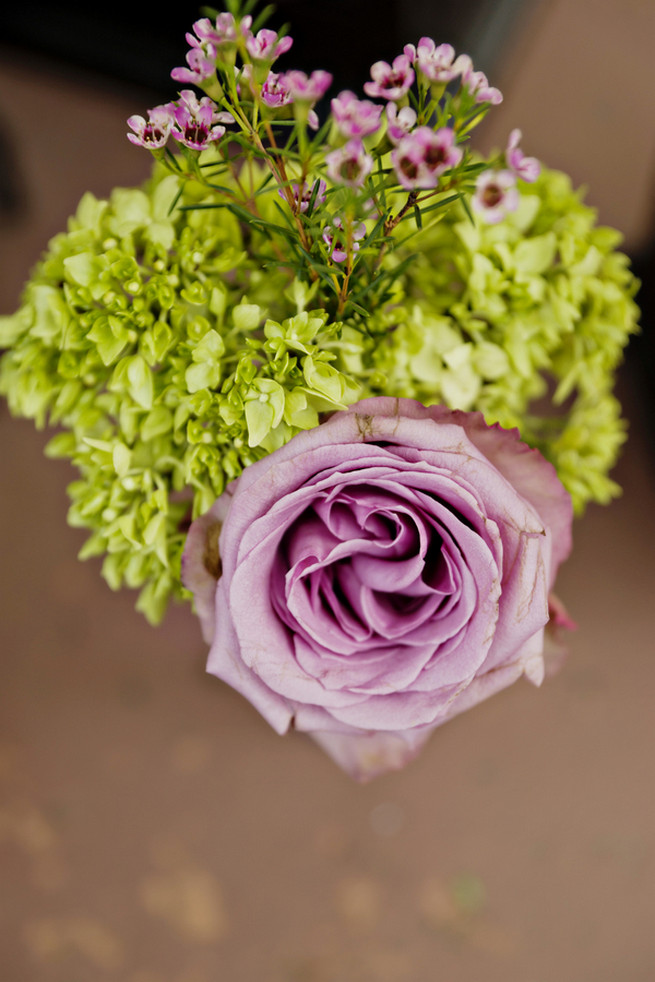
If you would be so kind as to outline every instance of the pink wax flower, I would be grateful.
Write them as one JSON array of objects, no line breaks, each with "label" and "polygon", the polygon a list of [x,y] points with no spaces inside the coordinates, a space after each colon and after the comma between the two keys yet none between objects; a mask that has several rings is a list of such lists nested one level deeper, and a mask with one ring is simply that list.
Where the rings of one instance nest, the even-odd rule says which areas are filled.
[{"label": "pink wax flower", "polygon": [[453,67],[457,70],[456,74],[461,75],[463,85],[474,98],[477,103],[485,102],[495,106],[503,101],[502,93],[496,88],[489,85],[486,75],[480,71],[474,71],[471,59],[468,55],[462,55],[457,58]]},{"label": "pink wax flower", "polygon": [[415,401],[382,397],[363,401],[292,438],[285,446],[247,467],[205,515],[192,524],[183,555],[182,580],[193,592],[204,635],[211,647],[207,669],[245,695],[280,734],[292,726],[311,735],[351,776],[363,780],[408,763],[436,727],[524,676],[538,686],[544,677],[544,630],[549,618],[549,593],[571,545],[572,502],[549,462],[521,442],[518,433],[487,425],[480,413],[454,412],[440,406],[425,407]]},{"label": "pink wax flower", "polygon": [[174,80],[182,83],[200,85],[213,76],[216,67],[217,51],[213,43],[208,40],[200,40],[187,32],[186,37],[191,49],[187,52],[186,59],[188,67],[175,67],[170,74]]},{"label": "pink wax flower", "polygon": [[[291,185],[291,189],[297,210],[303,213],[307,213],[316,185],[318,184],[314,200],[314,207],[324,203],[327,186],[324,180],[320,179],[309,186],[303,185],[302,189],[295,183]],[[280,196],[285,197],[284,190],[279,188]]]},{"label": "pink wax flower", "polygon": [[134,132],[126,134],[132,143],[152,150],[161,148],[165,145],[170,134],[174,119],[171,109],[168,105],[161,105],[148,110],[148,120],[138,115],[133,115],[128,118],[127,123]]},{"label": "pink wax flower", "polygon": [[293,100],[297,102],[316,103],[325,93],[332,82],[332,75],[328,72],[321,70],[313,71],[310,76],[300,70],[292,70],[284,74],[284,83],[288,89]]},{"label": "pink wax flower", "polygon": [[332,181],[351,187],[361,187],[373,169],[373,159],[366,151],[362,143],[357,140],[350,140],[347,144],[332,151],[326,155],[327,173]]},{"label": "pink wax flower", "polygon": [[246,48],[251,58],[255,61],[259,61],[272,62],[291,48],[293,41],[291,37],[287,36],[279,38],[277,32],[266,29],[262,29],[255,35],[250,35],[246,40]]},{"label": "pink wax flower", "polygon": [[239,36],[248,39],[251,35],[252,16],[245,16],[238,23],[230,12],[219,13],[214,23],[208,18],[202,18],[194,23],[193,28],[197,36],[201,41],[210,43],[217,47],[235,43]]},{"label": "pink wax flower", "polygon": [[253,19],[248,16],[237,22],[231,13],[220,13],[214,23],[208,18],[201,18],[192,25],[196,35],[187,32],[186,39],[190,47],[186,57],[188,68],[182,67],[174,68],[171,72],[171,77],[178,82],[199,85],[214,75],[219,49],[229,46],[233,48],[240,36],[247,40],[251,36],[250,27]]},{"label": "pink wax flower", "polygon": [[455,50],[450,44],[442,44],[437,46],[431,38],[424,37],[419,40],[416,51],[416,64],[420,73],[432,83],[447,83],[459,74],[454,64]]},{"label": "pink wax flower", "polygon": [[471,202],[474,211],[488,224],[496,224],[505,218],[507,214],[516,210],[519,203],[519,195],[516,185],[516,179],[514,174],[508,170],[493,171],[489,170],[482,173],[478,178],[476,184],[476,189]]},{"label": "pink wax flower", "polygon": [[[331,224],[324,227],[322,237],[330,252],[330,257],[334,262],[341,263],[346,261],[348,257],[348,247],[347,236],[344,230],[342,219],[336,216]],[[366,236],[366,226],[362,223],[357,223],[351,230],[351,241],[350,246],[352,253],[358,252],[360,248],[359,241]]]},{"label": "pink wax flower", "polygon": [[[260,94],[263,102],[271,108],[275,109],[294,103],[294,98],[285,74],[278,74],[270,71],[262,86]],[[307,122],[310,128],[316,131],[319,127],[319,119],[314,109],[309,109],[307,116]],[[253,66],[245,65],[242,70],[242,75],[250,79],[250,71]]]},{"label": "pink wax flower", "polygon": [[462,150],[455,145],[455,134],[450,128],[444,128],[434,131],[430,128],[423,126],[402,137],[391,154],[392,160],[397,177],[402,186],[408,190],[436,188],[440,174],[458,164],[462,157]]},{"label": "pink wax flower", "polygon": [[409,90],[416,76],[411,66],[410,59],[405,53],[396,57],[391,65],[384,61],[380,61],[373,64],[370,71],[372,81],[364,84],[364,90],[366,94],[374,98],[380,98],[392,101],[397,101],[403,98]]},{"label": "pink wax flower", "polygon": [[170,105],[175,121],[175,126],[172,131],[172,135],[177,141],[191,149],[202,151],[211,143],[220,139],[226,133],[225,126],[220,124],[233,122],[233,118],[229,113],[216,110],[215,104],[209,97],[203,97],[199,100],[192,90],[183,90],[180,94],[180,103]]},{"label": "pink wax flower", "polygon": [[536,158],[525,156],[519,146],[522,136],[520,129],[513,129],[510,135],[505,153],[505,158],[508,166],[515,174],[519,178],[530,183],[535,181],[539,175],[540,171],[540,163]]},{"label": "pink wax flower", "polygon": [[416,126],[417,117],[416,111],[407,105],[399,110],[395,102],[389,102],[386,107],[387,125],[387,133],[392,143],[396,144],[408,133]]},{"label": "pink wax flower", "polygon": [[[263,102],[268,106],[272,108],[277,108],[289,104],[293,101],[290,89],[285,80],[285,76],[270,71],[261,88],[261,97]],[[245,66],[243,72],[247,68],[252,66]]]},{"label": "pink wax flower", "polygon": [[380,126],[382,107],[367,100],[359,101],[353,92],[347,90],[340,93],[336,98],[331,101],[332,116],[339,131],[346,139],[360,139],[377,131]]}]

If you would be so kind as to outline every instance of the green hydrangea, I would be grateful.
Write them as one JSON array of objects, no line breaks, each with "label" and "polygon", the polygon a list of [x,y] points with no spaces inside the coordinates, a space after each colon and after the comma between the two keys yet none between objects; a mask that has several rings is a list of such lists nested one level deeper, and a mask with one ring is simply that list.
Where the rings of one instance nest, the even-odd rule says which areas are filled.
[{"label": "green hydrangea", "polygon": [[341,408],[360,397],[358,382],[333,367],[332,343],[340,329],[320,310],[307,310],[313,293],[274,264],[270,244],[224,209],[199,207],[197,186],[189,185],[181,196],[179,178],[158,170],[145,189],[115,190],[108,202],[85,195],[66,233],[54,238],[27,286],[19,312],[0,320],[0,346],[9,349],[1,359],[0,388],[14,414],[61,427],[46,449],[49,456],[70,457],[81,477],[70,485],[69,523],[92,530],[80,556],[104,555],[103,574],[112,589],[123,585],[142,588],[137,605],[153,623],[161,619],[169,597],[183,595],[179,577],[180,557],[188,522],[207,509],[242,468],[319,421],[319,414]]},{"label": "green hydrangea", "polygon": [[[80,556],[104,555],[103,575],[111,587],[140,587],[137,607],[154,623],[162,618],[169,598],[185,595],[178,575],[186,528],[247,465],[319,422],[320,416],[371,394],[390,394],[483,411],[488,421],[520,428],[523,438],[553,460],[579,511],[588,500],[605,501],[618,491],[607,475],[624,435],[618,407],[612,393],[614,372],[628,335],[636,325],[635,284],[624,256],[615,251],[619,234],[595,225],[595,217],[560,173],[546,172],[535,185],[524,186],[519,211],[496,226],[473,225],[462,210],[452,209],[387,256],[390,288],[385,302],[347,322],[329,319],[323,280],[307,284],[285,265],[265,231],[266,207],[275,218],[275,202],[261,207],[259,222],[243,222],[228,208],[216,206],[207,189],[158,168],[145,188],[115,190],[107,202],[85,195],[66,232],[54,238],[27,285],[19,311],[0,320],[0,389],[14,414],[59,427],[46,452],[71,459],[80,475],[70,486],[69,523],[91,531]],[[252,167],[253,195],[264,178]]]},{"label": "green hydrangea", "polygon": [[[579,513],[590,500],[606,504],[619,490],[608,475],[625,435],[619,404],[613,394],[615,372],[630,333],[636,330],[638,311],[633,298],[637,287],[626,256],[616,251],[622,237],[613,229],[596,226],[596,211],[585,205],[565,174],[545,169],[535,184],[521,186],[520,208],[499,224],[472,223],[461,208],[449,210],[441,221],[415,239],[417,252],[403,275],[397,305],[373,313],[369,322],[372,333],[384,334],[385,343],[371,343],[361,364],[379,373],[379,379],[368,387],[371,392],[415,397],[426,404],[441,402],[459,410],[481,410],[488,422],[519,428],[523,439],[553,462]],[[403,260],[403,250],[397,251],[393,261]]]}]

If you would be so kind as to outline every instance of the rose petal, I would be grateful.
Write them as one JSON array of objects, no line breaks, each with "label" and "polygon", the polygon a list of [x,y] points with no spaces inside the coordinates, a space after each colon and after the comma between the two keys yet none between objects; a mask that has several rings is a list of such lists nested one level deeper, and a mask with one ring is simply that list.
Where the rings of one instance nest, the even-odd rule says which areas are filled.
[{"label": "rose petal", "polygon": [[216,584],[221,574],[221,566],[219,554],[218,541],[221,528],[229,509],[231,495],[229,491],[220,497],[208,512],[191,524],[187,537],[181,563],[181,578],[185,587],[193,593],[196,612],[200,620],[204,640],[210,645],[214,634]]},{"label": "rose petal", "polygon": [[[225,682],[248,699],[278,733],[284,733],[288,729],[293,714],[286,700],[271,690],[241,659],[239,644],[232,622],[229,618],[219,618],[216,624],[216,634],[208,657],[207,671]],[[222,599],[224,587],[223,582],[218,582],[217,597]]]},{"label": "rose petal", "polygon": [[319,731],[310,733],[313,739],[340,767],[356,780],[364,782],[390,770],[399,770],[417,756],[430,734],[431,730],[388,732],[376,732],[359,734]]},{"label": "rose petal", "polygon": [[184,555],[184,580],[193,590],[206,634],[214,629],[212,565],[204,554],[220,507],[223,524],[219,545],[224,570],[216,593],[216,627],[208,668],[244,693],[280,733],[294,720],[296,727],[308,731],[349,772],[361,779],[407,762],[436,726],[524,675],[538,685],[544,674],[544,628],[548,620],[548,591],[570,547],[571,504],[551,465],[521,442],[516,432],[485,425],[482,415],[383,397],[363,401],[294,438],[278,450],[248,467],[211,512],[193,527]]}]

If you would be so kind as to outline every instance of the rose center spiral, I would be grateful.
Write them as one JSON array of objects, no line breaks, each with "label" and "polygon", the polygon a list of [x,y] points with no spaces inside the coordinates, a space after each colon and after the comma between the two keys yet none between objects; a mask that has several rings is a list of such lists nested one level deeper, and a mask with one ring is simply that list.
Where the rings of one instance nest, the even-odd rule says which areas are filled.
[{"label": "rose center spiral", "polygon": [[433,517],[388,493],[365,487],[351,488],[332,499],[320,497],[290,525],[280,544],[271,589],[275,612],[294,634],[299,633],[310,644],[345,654],[401,642],[404,636],[416,631],[424,632],[425,624],[447,614],[457,602],[461,586],[460,555],[454,541]]}]

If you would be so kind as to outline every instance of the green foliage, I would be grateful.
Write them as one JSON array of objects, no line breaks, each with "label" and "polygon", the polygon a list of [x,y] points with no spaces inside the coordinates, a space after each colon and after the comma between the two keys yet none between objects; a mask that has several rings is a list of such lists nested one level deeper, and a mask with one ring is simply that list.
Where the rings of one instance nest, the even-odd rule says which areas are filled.
[{"label": "green foliage", "polygon": [[520,208],[498,225],[472,224],[462,212],[450,211],[438,225],[414,239],[418,252],[402,277],[403,294],[396,306],[373,312],[368,328],[375,334],[385,334],[385,344],[370,344],[370,365],[382,375],[373,392],[415,397],[426,404],[441,402],[462,410],[480,409],[488,422],[520,430],[522,438],[552,461],[573,499],[578,514],[589,500],[606,503],[619,491],[608,475],[625,435],[619,406],[613,394],[614,375],[630,333],[636,330],[638,311],[633,298],[638,286],[628,267],[627,257],[616,251],[621,236],[615,230],[596,226],[596,212],[584,204],[563,173],[545,170],[535,184],[521,186]]},{"label": "green foliage", "polygon": [[[66,233],[54,238],[27,286],[20,311],[0,320],[0,344],[8,349],[1,362],[0,389],[14,414],[61,427],[48,445],[48,455],[70,457],[81,475],[70,487],[70,524],[92,530],[81,556],[104,555],[103,574],[111,587],[141,587],[138,607],[154,622],[161,618],[170,595],[180,596],[179,561],[188,522],[207,509],[243,467],[319,421],[319,413],[344,407],[358,397],[359,385],[331,366],[338,329],[322,311],[309,313],[304,309],[312,291],[290,282],[287,273],[263,262],[272,259],[269,244],[223,209],[169,210],[180,191],[180,180],[159,169],[146,189],[117,189],[107,203],[85,195]],[[188,186],[177,205],[200,204],[198,186]]]},{"label": "green foliage", "polygon": [[[373,292],[362,289],[350,314],[336,321],[328,273],[310,281],[281,256],[265,225],[277,221],[275,201],[259,208],[256,221],[216,203],[210,189],[158,167],[144,189],[116,189],[107,202],[85,195],[66,232],[55,237],[32,275],[17,314],[0,319],[0,388],[13,414],[58,427],[46,452],[71,459],[81,476],[70,485],[70,523],[91,531],[80,557],[104,556],[103,575],[111,587],[140,587],[137,606],[153,623],[161,620],[169,598],[184,596],[179,577],[180,557],[189,520],[206,510],[244,467],[320,421],[320,416],[371,394],[396,395],[483,411],[488,421],[519,427],[523,438],[551,458],[580,511],[588,500],[607,501],[618,491],[607,475],[624,435],[612,377],[629,333],[636,328],[635,284],[613,231],[596,227],[594,212],[582,204],[563,175],[547,171],[534,186],[523,186],[520,210],[498,225],[472,225],[459,205],[423,218],[420,232],[411,216],[395,232],[398,247],[385,253]],[[264,170],[253,167],[240,178],[251,204],[265,181]]]}]

